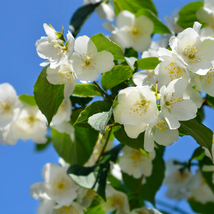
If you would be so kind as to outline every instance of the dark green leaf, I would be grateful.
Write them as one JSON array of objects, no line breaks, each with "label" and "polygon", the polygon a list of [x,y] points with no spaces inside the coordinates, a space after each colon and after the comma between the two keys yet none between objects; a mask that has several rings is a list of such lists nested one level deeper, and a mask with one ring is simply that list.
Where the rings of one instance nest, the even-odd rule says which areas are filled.
[{"label": "dark green leaf", "polygon": [[137,67],[137,68],[142,69],[148,70],[151,69],[155,69],[156,67],[160,62],[158,58],[159,57],[150,57],[146,58],[139,59],[136,61]]},{"label": "dark green leaf", "polygon": [[146,177],[146,183],[141,186],[139,193],[139,197],[140,197],[145,200],[149,201],[154,204],[155,202],[155,196],[157,192],[162,184],[164,178],[165,168],[165,164],[163,160],[163,154],[165,147],[163,146],[158,145],[158,147],[159,148],[155,149],[156,153],[156,157],[155,158],[152,162],[153,167],[152,171],[152,175],[150,177]]},{"label": "dark green leaf", "polygon": [[34,100],[34,95],[31,95],[23,94],[19,96],[19,100],[24,104],[37,106],[35,105],[37,105],[35,99]]},{"label": "dark green leaf", "polygon": [[34,86],[34,96],[37,104],[42,113],[46,116],[49,125],[53,117],[57,112],[58,109],[64,98],[64,85],[53,85],[48,82],[46,78],[47,75],[46,72],[47,67],[43,69],[38,78]]},{"label": "dark green leaf", "polygon": [[44,144],[36,144],[35,147],[36,152],[37,151],[41,151],[47,148],[48,144],[49,146],[52,141],[52,138],[48,137],[47,138],[47,142]]},{"label": "dark green leaf", "polygon": [[210,152],[212,155],[212,144],[213,132],[208,128],[202,124],[198,122],[194,119],[187,121],[180,121],[181,127],[180,125],[179,132],[184,133],[193,137],[200,146],[207,148]]},{"label": "dark green leaf", "polygon": [[203,122],[204,118],[205,118],[203,105],[198,109],[196,118],[195,118],[198,122],[202,123],[200,122]]},{"label": "dark green leaf", "polygon": [[97,86],[93,84],[77,84],[75,87],[74,92],[72,94],[73,96],[86,97],[102,96],[102,94]]},{"label": "dark green leaf", "polygon": [[103,101],[96,101],[86,107],[79,115],[79,116],[76,121],[74,125],[78,124],[83,125],[87,126],[85,127],[91,127],[88,124],[88,118],[93,115],[97,113],[103,112],[105,111],[109,111],[111,107],[111,103]]},{"label": "dark green leaf", "polygon": [[75,133],[74,131],[75,139],[73,143],[69,135],[65,133],[60,133],[57,131],[53,129],[51,130],[53,139],[53,145],[55,149],[61,158],[62,157],[67,163],[74,164],[78,164],[82,165],[86,163],[91,155],[94,147],[97,141],[98,136],[98,132],[94,130],[91,128],[86,128],[78,127],[79,126],[75,127]]},{"label": "dark green leaf", "polygon": [[192,200],[190,200],[188,201],[191,207],[195,212],[203,214],[213,214],[214,207],[214,203],[210,202],[203,204],[199,202]]},{"label": "dark green leaf", "polygon": [[133,57],[138,58],[138,52],[136,51],[132,48],[126,48],[125,51],[125,55],[124,53],[125,57]]},{"label": "dark green leaf", "polygon": [[214,171],[207,171],[202,168],[208,166],[214,167],[213,166],[213,164],[211,160],[206,156],[205,155],[203,159],[199,161],[199,164],[202,175],[206,181],[208,185],[213,192],[214,194],[214,186],[213,181],[212,183],[213,177],[212,179]]},{"label": "dark green leaf", "polygon": [[155,14],[157,15],[157,11],[155,5],[154,5],[152,0],[131,0],[133,1],[127,0],[116,0],[113,2],[114,4],[115,9],[117,16],[119,12],[123,10],[127,10],[133,13],[137,13],[140,9],[145,8],[149,9],[150,10]]},{"label": "dark green leaf", "polygon": [[67,171],[67,173],[72,179],[76,183],[82,187],[90,189],[94,189],[105,201],[106,199],[105,192],[106,182],[107,184],[107,179],[110,168],[110,161],[111,161],[115,162],[119,153],[123,146],[123,145],[120,144],[109,151],[103,154],[103,157],[99,163],[92,167],[85,167],[78,165],[74,165],[69,167]]},{"label": "dark green leaf", "polygon": [[91,38],[92,42],[93,41],[97,48],[98,53],[99,52],[104,50],[109,52],[113,55],[115,60],[125,61],[124,60],[124,55],[122,50],[120,46],[110,40],[104,35],[101,33],[94,35]]},{"label": "dark green leaf", "polygon": [[143,149],[144,149],[144,133],[142,133],[137,137],[139,138],[133,139],[128,137],[125,131],[123,125],[119,130],[115,131],[114,130],[114,134],[118,141],[125,145],[129,146],[130,147],[138,150]]},{"label": "dark green leaf", "polygon": [[209,106],[213,108],[214,108],[214,97],[207,95],[206,97],[206,101]]},{"label": "dark green leaf", "polygon": [[87,105],[85,104],[87,104],[94,98],[90,97],[79,97],[71,95],[70,97],[71,103],[72,101],[72,106],[78,108],[78,104],[79,105],[83,107]]},{"label": "dark green leaf", "polygon": [[185,29],[186,28],[190,27],[192,28],[195,21],[201,22],[197,19],[196,13],[202,6],[203,8],[204,2],[202,1],[194,1],[196,2],[192,2],[184,6],[179,12],[179,17],[177,21],[177,24],[181,26],[181,27]]},{"label": "dark green leaf", "polygon": [[89,17],[93,12],[95,9],[101,2],[94,4],[88,4],[81,7],[74,13],[70,21],[70,25],[69,27],[71,28],[73,36],[76,37],[76,36],[79,32],[84,23]]},{"label": "dark green leaf", "polygon": [[133,71],[127,64],[127,66],[121,65],[116,65],[112,70],[105,73],[103,73],[101,80],[102,87],[106,90],[110,89],[114,87],[128,79],[132,77]]},{"label": "dark green leaf", "polygon": [[136,17],[142,16],[140,15],[147,16],[154,24],[154,29],[153,33],[158,33],[163,34],[167,33],[171,34],[171,32],[167,26],[161,22],[161,20],[153,13],[149,10],[144,8],[142,9],[136,13]]},{"label": "dark green leaf", "polygon": [[132,69],[134,71],[135,70],[134,65],[137,59],[138,58],[132,57],[124,57],[127,63]]},{"label": "dark green leaf", "polygon": [[113,112],[113,108],[111,108],[108,112],[104,112],[95,114],[91,116],[88,118],[88,122],[94,129],[98,131],[102,134],[106,133],[105,132],[105,129],[107,124],[111,117]]},{"label": "dark green leaf", "polygon": [[192,155],[191,159],[189,160],[195,160],[199,161],[203,159],[205,155],[204,149],[201,148],[203,147],[200,147],[196,148]]}]

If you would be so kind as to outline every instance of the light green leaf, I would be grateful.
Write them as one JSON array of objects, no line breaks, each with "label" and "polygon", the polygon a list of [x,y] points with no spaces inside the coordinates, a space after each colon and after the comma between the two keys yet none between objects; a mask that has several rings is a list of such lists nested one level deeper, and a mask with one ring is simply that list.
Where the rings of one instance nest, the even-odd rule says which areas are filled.
[{"label": "light green leaf", "polygon": [[144,149],[144,133],[142,133],[137,137],[139,138],[133,139],[128,137],[125,131],[123,125],[119,130],[115,131],[114,130],[113,128],[114,134],[118,141],[125,145],[129,146],[130,147],[138,150],[143,149]]},{"label": "light green leaf", "polygon": [[104,35],[102,33],[98,33],[98,34],[92,36],[91,39],[96,46],[97,47],[97,51],[99,52],[104,50],[109,52],[113,55],[115,60],[119,60],[123,62],[124,60],[124,55],[122,50],[120,46],[110,40]]},{"label": "light green leaf", "polygon": [[75,87],[74,92],[72,94],[73,96],[86,97],[102,96],[102,93],[101,92],[97,86],[93,84],[77,84]]},{"label": "light green leaf", "polygon": [[111,103],[103,101],[96,101],[86,107],[79,115],[74,125],[75,126],[77,124],[82,125],[88,127],[90,127],[90,125],[88,125],[88,118],[93,115],[97,113],[99,113],[105,111],[109,111],[111,107]]},{"label": "light green leaf", "polygon": [[35,105],[37,105],[35,99],[34,100],[34,95],[31,95],[23,94],[19,96],[19,100],[24,104],[37,106]]},{"label": "light green leaf", "polygon": [[202,124],[198,122],[194,119],[187,121],[180,121],[181,127],[180,125],[179,132],[192,136],[200,146],[207,148],[210,152],[212,155],[212,146],[213,132],[208,128]]},{"label": "light green leaf", "polygon": [[37,105],[41,111],[46,117],[49,125],[53,117],[57,112],[58,109],[64,98],[64,85],[53,85],[48,82],[46,78],[47,75],[46,72],[47,67],[43,69],[38,78],[34,86],[34,97],[36,101]]},{"label": "light green leaf", "polygon": [[132,69],[134,71],[135,70],[134,65],[137,60],[137,58],[133,57],[124,57],[127,63]]},{"label": "light green leaf", "polygon": [[69,135],[65,133],[61,133],[52,128],[51,130],[53,141],[53,145],[59,156],[63,158],[66,162],[71,164],[71,165],[75,164],[79,164],[82,165],[86,163],[90,157],[92,153],[94,147],[97,141],[98,137],[98,132],[94,130],[91,128],[86,128],[78,127],[79,126],[75,127],[75,134],[74,132],[75,139],[73,143]]},{"label": "light green leaf", "polygon": [[113,108],[111,108],[108,112],[104,112],[95,114],[89,117],[88,122],[94,129],[98,131],[102,134],[106,133],[105,132],[105,129],[107,124],[111,117],[113,112]]},{"label": "light green leaf", "polygon": [[142,9],[136,13],[136,17],[142,16],[140,15],[147,16],[154,24],[154,29],[153,33],[158,33],[163,34],[167,33],[171,34],[171,32],[167,26],[163,24],[159,18],[153,13],[149,10],[144,8],[145,9]]},{"label": "light green leaf", "polygon": [[94,189],[105,201],[106,199],[105,191],[107,180],[108,175],[110,168],[110,161],[111,161],[115,162],[119,153],[123,146],[123,145],[120,144],[109,151],[103,154],[103,157],[99,163],[92,167],[85,167],[78,165],[76,165],[70,166],[68,170],[67,169],[67,173],[72,179],[72,180],[80,186],[86,188],[90,189]]},{"label": "light green leaf", "polygon": [[181,27],[185,29],[186,28],[190,27],[192,28],[195,21],[201,22],[197,19],[196,13],[202,6],[203,8],[204,2],[202,1],[194,1],[196,2],[192,2],[184,6],[179,12],[179,17],[177,21],[177,24],[181,26]]},{"label": "light green leaf", "polygon": [[103,73],[101,80],[102,88],[103,86],[104,90],[107,90],[112,88],[119,84],[132,77],[133,71],[130,67],[131,66],[117,65],[112,70],[105,73]]},{"label": "light green leaf", "polygon": [[76,36],[79,32],[84,23],[89,17],[93,12],[95,9],[95,8],[99,6],[101,2],[94,4],[88,4],[81,7],[74,13],[70,21],[70,26],[68,26],[72,29],[72,33],[75,38]]},{"label": "light green leaf", "polygon": [[157,15],[157,11],[155,5],[154,5],[152,0],[131,0],[133,1],[127,0],[115,0],[113,1],[115,10],[117,15],[119,14],[119,11],[126,10],[127,10],[135,14],[136,13],[141,9],[144,8],[146,8],[150,10],[155,14]]},{"label": "light green leaf", "polygon": [[136,61],[137,67],[137,68],[142,69],[148,70],[151,69],[155,69],[156,67],[160,62],[158,58],[159,57],[150,57],[146,58],[139,59]]}]

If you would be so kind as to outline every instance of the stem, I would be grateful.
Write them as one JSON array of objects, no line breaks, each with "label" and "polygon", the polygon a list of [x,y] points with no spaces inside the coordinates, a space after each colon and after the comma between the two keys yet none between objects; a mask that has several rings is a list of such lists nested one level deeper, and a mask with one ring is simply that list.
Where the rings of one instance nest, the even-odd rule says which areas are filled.
[{"label": "stem", "polygon": [[110,97],[99,85],[95,80],[94,83],[99,89],[104,95],[105,93],[105,95],[112,103],[113,101]]},{"label": "stem", "polygon": [[106,141],[100,154],[96,162],[94,163],[97,164],[99,162],[105,150],[110,137],[112,129],[110,128],[108,135],[106,139]]},{"label": "stem", "polygon": [[[142,175],[138,184],[137,188],[135,192],[135,195],[137,195],[139,191],[142,184],[142,183],[144,176],[145,175]],[[134,203],[135,202],[137,197],[135,197],[132,202],[131,205],[131,209],[133,207]]]}]

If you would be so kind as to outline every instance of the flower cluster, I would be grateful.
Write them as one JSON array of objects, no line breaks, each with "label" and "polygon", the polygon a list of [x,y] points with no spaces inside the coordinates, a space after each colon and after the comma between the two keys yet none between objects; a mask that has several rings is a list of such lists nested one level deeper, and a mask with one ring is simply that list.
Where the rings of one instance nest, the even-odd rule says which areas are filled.
[{"label": "flower cluster", "polygon": [[70,32],[68,32],[66,42],[62,31],[62,33],[57,32],[51,25],[44,24],[44,28],[47,35],[47,37],[41,37],[36,43],[37,52],[40,57],[48,61],[41,63],[41,66],[51,65],[47,69],[47,79],[50,83],[54,85],[59,84],[64,84],[64,95],[67,99],[73,92],[78,79],[83,83],[91,82],[96,80],[100,76],[97,74],[106,72],[110,70],[114,67],[114,58],[112,54],[108,51],[104,51],[98,52],[96,47],[92,40],[85,36],[79,37],[75,40]]},{"label": "flower cluster", "polygon": [[170,38],[169,44],[172,50],[171,51],[165,48],[160,48],[156,54],[161,62],[157,66],[154,71],[142,71],[133,75],[133,80],[137,87],[130,87],[120,91],[118,95],[116,107],[114,109],[114,117],[116,122],[123,124],[127,135],[131,138],[137,138],[139,134],[145,131],[144,142],[144,148],[148,151],[153,151],[154,145],[154,141],[161,145],[169,146],[178,139],[178,129],[180,125],[179,121],[186,121],[196,117],[197,110],[202,104],[202,97],[198,91],[203,91],[212,96],[214,90],[212,82],[213,78],[213,66],[212,61],[214,60],[213,51],[214,39],[210,37],[200,37],[199,33],[201,25],[195,21],[193,28],[187,28],[176,36]]}]

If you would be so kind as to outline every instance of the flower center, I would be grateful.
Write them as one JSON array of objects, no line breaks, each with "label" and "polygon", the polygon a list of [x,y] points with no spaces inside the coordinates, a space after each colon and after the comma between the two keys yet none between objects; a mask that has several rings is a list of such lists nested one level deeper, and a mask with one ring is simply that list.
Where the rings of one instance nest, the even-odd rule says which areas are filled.
[{"label": "flower center", "polygon": [[212,79],[214,76],[214,67],[212,67],[206,75],[201,76],[201,77],[205,82],[209,84],[210,82],[211,84]]},{"label": "flower center", "polygon": [[168,129],[168,125],[167,125],[165,120],[163,119],[164,120],[160,120],[156,125],[156,126],[159,130],[161,132],[165,132],[166,129]]},{"label": "flower center", "polygon": [[165,67],[166,70],[168,70],[171,80],[171,81],[175,79],[178,79],[183,76],[183,72],[181,68],[176,64],[178,63],[172,62],[166,66]]},{"label": "flower center", "polygon": [[139,30],[136,28],[135,28],[132,30],[132,34],[135,36],[139,34]]},{"label": "flower center", "polygon": [[111,207],[114,208],[118,209],[120,212],[124,212],[124,202],[122,198],[117,195],[113,195],[113,196],[109,198],[111,202]]},{"label": "flower center", "polygon": [[85,64],[87,66],[89,66],[91,64],[91,60],[90,62],[91,57],[87,55],[86,57]]},{"label": "flower center", "polygon": [[62,64],[61,66],[60,64],[59,75],[61,78],[60,80],[61,84],[67,83],[71,81],[72,77],[72,73],[69,68],[67,64]]},{"label": "flower center", "polygon": [[57,210],[56,213],[57,214],[79,214],[79,212],[71,205],[72,206],[67,207],[69,206],[64,206]]},{"label": "flower center", "polygon": [[34,122],[36,120],[34,116],[29,116],[27,122],[30,124]]},{"label": "flower center", "polygon": [[52,182],[50,182],[54,194],[59,194],[69,189],[70,187],[69,183],[67,179],[62,176],[64,175],[58,174],[57,177],[52,180]]},{"label": "flower center", "polygon": [[3,110],[3,114],[6,113],[6,114],[10,114],[14,111],[13,110],[10,104],[9,103],[1,102],[1,103]]},{"label": "flower center", "polygon": [[187,46],[184,50],[183,54],[188,57],[189,61],[190,59],[189,63],[193,63],[200,62],[200,60],[198,59],[196,59],[195,53],[197,53],[197,50],[196,45],[192,45],[194,46]]}]

